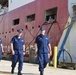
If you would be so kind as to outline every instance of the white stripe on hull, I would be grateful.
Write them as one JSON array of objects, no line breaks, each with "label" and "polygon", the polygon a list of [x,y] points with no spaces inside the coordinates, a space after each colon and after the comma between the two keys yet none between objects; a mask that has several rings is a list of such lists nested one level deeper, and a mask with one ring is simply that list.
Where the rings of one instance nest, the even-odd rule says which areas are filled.
[{"label": "white stripe on hull", "polygon": [[9,11],[11,11],[22,6],[32,2],[36,0],[9,0]]}]

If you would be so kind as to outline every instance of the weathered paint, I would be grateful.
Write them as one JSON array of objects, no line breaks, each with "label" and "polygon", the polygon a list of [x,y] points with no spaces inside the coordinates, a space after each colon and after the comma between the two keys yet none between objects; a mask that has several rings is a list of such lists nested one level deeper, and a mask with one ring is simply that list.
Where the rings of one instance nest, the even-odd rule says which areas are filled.
[{"label": "weathered paint", "polygon": [[[55,7],[57,7],[58,11],[57,9],[57,18],[56,21],[58,22],[53,25],[51,31],[50,29],[49,37],[50,39],[51,38],[51,43],[52,47],[52,51],[53,49],[53,47],[58,45],[60,39],[62,34],[61,30],[63,30],[65,26],[68,19],[69,14],[68,11],[68,0],[63,1],[65,0],[37,0],[29,4],[23,6],[19,8],[9,12],[8,13],[1,16],[0,17],[0,34],[1,32],[0,36],[3,40],[3,43],[5,46],[10,44],[10,39],[11,41],[12,36],[16,35],[17,32],[16,32],[18,28],[22,28],[23,30],[23,35],[25,38],[26,44],[28,45],[33,39],[33,41],[31,44],[35,43],[34,42],[33,38],[34,40],[34,38],[36,35],[39,29],[38,25],[39,26],[41,26],[44,22],[45,11],[49,9],[51,9]],[[35,13],[36,15],[35,20],[31,22],[26,22],[26,16],[33,14]],[[20,24],[16,26],[14,26],[13,27],[12,22],[14,19],[18,19],[16,18],[20,18]],[[46,28],[46,32],[50,26],[50,24],[46,24],[48,25],[44,25]],[[60,33],[54,37],[52,36],[58,33]],[[26,29],[26,25],[28,26],[28,30]],[[32,35],[30,35],[29,31],[30,31]],[[34,29],[31,28],[34,27]],[[14,30],[14,31],[11,30],[15,29]]]}]

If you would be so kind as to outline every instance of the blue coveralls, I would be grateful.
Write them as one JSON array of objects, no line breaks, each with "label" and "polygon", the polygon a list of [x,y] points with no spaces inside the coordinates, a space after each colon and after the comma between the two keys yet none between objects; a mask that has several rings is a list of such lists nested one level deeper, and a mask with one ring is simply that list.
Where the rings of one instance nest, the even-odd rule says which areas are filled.
[{"label": "blue coveralls", "polygon": [[12,38],[11,43],[13,43],[13,48],[15,52],[15,53],[12,57],[12,68],[14,68],[15,67],[17,62],[19,61],[19,63],[18,70],[21,71],[22,69],[24,57],[23,54],[23,45],[25,44],[24,39],[23,37],[19,38],[18,37],[17,35]]},{"label": "blue coveralls", "polygon": [[50,41],[47,35],[43,35],[41,34],[39,35],[38,35],[35,41],[36,44],[37,42],[38,51],[37,51],[39,63],[39,71],[44,71],[44,69],[49,61],[48,54],[49,52],[48,45],[50,42]]},{"label": "blue coveralls", "polygon": [[2,49],[1,45],[2,43],[2,39],[0,37],[0,61],[2,58]]}]

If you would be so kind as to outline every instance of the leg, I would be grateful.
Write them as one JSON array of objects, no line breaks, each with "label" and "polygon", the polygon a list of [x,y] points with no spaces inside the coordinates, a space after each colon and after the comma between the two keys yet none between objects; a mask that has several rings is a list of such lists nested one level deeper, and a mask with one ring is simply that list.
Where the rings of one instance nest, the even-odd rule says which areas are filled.
[{"label": "leg", "polygon": [[44,54],[44,69],[49,61],[48,54]]},{"label": "leg", "polygon": [[21,71],[22,69],[24,57],[23,54],[19,54],[19,62],[18,71],[18,75],[22,75]]},{"label": "leg", "polygon": [[19,54],[19,58],[18,56],[19,60],[18,72],[19,71],[23,70],[22,69],[24,58],[23,54]]},{"label": "leg", "polygon": [[15,68],[16,64],[18,60],[18,55],[13,55],[12,58],[12,68]]},{"label": "leg", "polygon": [[14,69],[18,60],[18,55],[13,55],[12,58],[12,68],[11,73],[13,74],[14,73]]},{"label": "leg", "polygon": [[2,58],[2,49],[0,47],[0,61]]},{"label": "leg", "polygon": [[[43,67],[44,61],[43,54],[38,54],[39,66],[39,71],[42,73],[44,70],[44,65]],[[42,75],[42,74],[41,73],[41,75]]]}]

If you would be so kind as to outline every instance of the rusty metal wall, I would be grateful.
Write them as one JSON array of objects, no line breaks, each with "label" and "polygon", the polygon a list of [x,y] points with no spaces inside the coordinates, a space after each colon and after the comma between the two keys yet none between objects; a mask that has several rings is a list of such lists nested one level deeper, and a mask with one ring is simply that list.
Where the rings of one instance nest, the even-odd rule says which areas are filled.
[{"label": "rusty metal wall", "polygon": [[[23,30],[23,35],[25,39],[26,43],[27,46],[32,40],[33,40],[33,41],[30,45],[32,44],[33,46],[34,38],[36,35],[39,29],[39,25],[40,26],[44,23],[45,11],[49,9],[51,9],[55,7],[57,7],[57,16],[56,23],[53,25],[51,31],[50,29],[49,37],[51,38],[52,49],[53,51],[53,47],[56,45],[58,45],[60,39],[63,32],[60,31],[63,30],[65,26],[68,19],[69,14],[68,13],[68,0],[63,1],[65,0],[36,0],[36,1],[29,4],[23,6],[17,9],[7,13],[8,14],[5,14],[1,16],[0,17],[0,36],[3,40],[4,47],[5,46],[6,46],[10,44],[10,39],[11,41],[12,36],[16,35],[17,32],[15,31],[19,28],[22,28]],[[31,22],[26,22],[26,16],[31,15],[31,14],[35,14],[36,16],[35,15],[35,20]],[[20,24],[16,26],[14,26],[13,27],[12,22],[14,19],[18,19],[16,18],[20,18]],[[51,24],[46,24],[48,25],[43,25],[46,27],[46,31],[49,29],[50,25]],[[56,35],[55,37],[54,37],[53,36],[57,34],[57,37]],[[26,27],[27,25],[28,29]],[[58,35],[57,32],[58,33],[59,33]],[[51,37],[53,37],[52,39]]]}]

